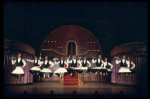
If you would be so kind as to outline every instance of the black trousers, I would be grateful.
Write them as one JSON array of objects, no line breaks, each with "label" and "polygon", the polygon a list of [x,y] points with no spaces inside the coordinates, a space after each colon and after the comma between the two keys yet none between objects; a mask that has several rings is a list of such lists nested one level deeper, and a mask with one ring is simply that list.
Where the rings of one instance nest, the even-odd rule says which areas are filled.
[{"label": "black trousers", "polygon": [[41,72],[39,71],[29,70],[29,72],[32,74],[36,74]]},{"label": "black trousers", "polygon": [[84,71],[80,70],[75,70],[71,68],[70,68],[66,71],[69,71],[67,72],[71,74],[72,72],[72,77],[74,77],[76,72],[78,73],[82,73]]},{"label": "black trousers", "polygon": [[18,75],[24,76],[26,74],[11,74],[13,77],[18,78],[20,76]]},{"label": "black trousers", "polygon": [[53,74],[54,73],[45,73],[39,72],[40,77],[43,77],[45,75],[43,74],[48,74],[50,78]]}]

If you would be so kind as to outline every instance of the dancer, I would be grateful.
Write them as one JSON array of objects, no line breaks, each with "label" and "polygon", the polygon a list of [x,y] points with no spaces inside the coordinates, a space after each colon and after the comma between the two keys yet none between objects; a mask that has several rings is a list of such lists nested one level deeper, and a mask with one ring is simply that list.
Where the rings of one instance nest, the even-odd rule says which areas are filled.
[{"label": "dancer", "polygon": [[130,60],[130,57],[128,57],[128,61],[130,72],[131,70],[130,76],[135,73],[135,70],[132,70],[135,68],[135,64]]},{"label": "dancer", "polygon": [[48,60],[48,56],[45,56],[45,60],[40,62],[43,63],[44,67],[40,72],[40,76],[43,77],[44,74],[44,79],[46,74],[47,72],[48,74],[48,78],[52,76],[53,74],[51,70],[50,71],[49,66],[50,64],[52,68],[54,65],[54,63]]},{"label": "dancer", "polygon": [[108,69],[107,70],[106,74],[107,76],[112,73],[112,70],[111,70],[113,67],[113,65],[107,61],[107,57],[106,59],[105,57],[104,68]]},{"label": "dancer", "polygon": [[54,73],[58,75],[59,73],[61,79],[62,77],[63,75],[64,77],[64,73],[68,72],[67,71],[65,68],[65,63],[67,65],[66,68],[68,68],[68,63],[62,59],[64,58],[62,57],[61,56],[61,60],[57,62],[55,60],[55,64],[59,64],[59,67]]},{"label": "dancer", "polygon": [[28,71],[34,75],[37,74],[38,75],[41,70],[40,68],[42,64],[41,63],[40,59],[37,58],[37,56],[35,56],[34,60],[27,59],[25,60],[33,63],[34,63],[33,66],[33,67]]},{"label": "dancer", "polygon": [[11,60],[13,66],[16,62],[16,66],[15,70],[12,71],[11,75],[17,78],[19,78],[19,75],[22,76],[26,75],[25,74],[23,69],[26,65],[26,64],[25,60],[21,58],[21,53],[19,53],[18,56],[19,57],[15,60]]},{"label": "dancer", "polygon": [[96,76],[97,75],[97,71],[101,72],[100,73],[100,75],[105,72],[106,72],[106,70],[103,66],[104,61],[102,60],[101,59],[101,55],[99,55],[97,60],[92,59],[92,63],[96,63],[96,65],[92,70],[93,74],[94,72]]},{"label": "dancer", "polygon": [[[80,69],[83,70],[83,74],[86,74],[90,71],[86,71],[89,69],[87,68],[91,66],[91,64],[86,58],[85,56],[83,61],[82,59],[81,61],[82,65]],[[87,64],[88,64],[88,65],[87,66]]]},{"label": "dancer", "polygon": [[120,62],[120,68],[118,72],[118,74],[122,74],[120,73],[125,74],[126,74],[126,75],[132,72],[129,70],[129,66],[130,66],[128,61],[126,60],[125,59],[125,55],[123,55],[123,59],[119,60],[116,60],[116,64],[119,64]]},{"label": "dancer", "polygon": [[[75,72],[80,73],[81,71],[80,72],[79,67],[81,67],[82,63],[81,65],[81,62],[76,60],[76,56],[74,54],[72,58],[73,58],[73,59],[67,62],[72,64],[71,65],[71,66],[68,70],[69,74],[70,72],[71,77],[74,77],[75,75],[74,76]],[[78,63],[79,65],[79,66],[78,68],[77,65]]]}]

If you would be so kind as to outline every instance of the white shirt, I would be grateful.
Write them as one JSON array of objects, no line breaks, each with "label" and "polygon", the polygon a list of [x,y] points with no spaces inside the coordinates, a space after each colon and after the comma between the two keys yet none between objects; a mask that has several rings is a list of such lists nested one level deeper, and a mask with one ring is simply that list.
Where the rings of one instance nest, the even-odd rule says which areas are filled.
[{"label": "white shirt", "polygon": [[[22,59],[23,65],[24,68],[26,65],[26,63],[24,59]],[[16,60],[11,60],[13,66],[16,62]],[[18,58],[18,62],[22,61],[21,60],[21,58]]]},{"label": "white shirt", "polygon": [[[60,61],[56,62],[55,60],[55,64],[59,64],[60,62]],[[68,65],[66,61],[64,61],[64,62],[67,66],[68,68]],[[62,61],[61,59],[61,64],[63,64],[63,59]]]},{"label": "white shirt", "polygon": [[[49,60],[49,64],[51,65],[52,68],[54,65],[54,63],[50,61]],[[44,64],[47,64],[48,60],[47,61],[46,59]],[[40,64],[43,64],[43,61],[41,61]]]},{"label": "white shirt", "polygon": [[76,63],[76,61],[77,61],[77,62],[79,65],[80,68],[81,66],[82,65],[80,61],[75,60],[77,59],[73,59],[71,60],[66,63],[72,63],[72,60],[73,60],[74,63]]},{"label": "white shirt", "polygon": [[[38,64],[41,68],[41,64],[42,65],[40,60],[38,60]],[[34,60],[26,59],[28,61],[34,63]],[[37,59],[36,58],[35,63],[37,63]]]},{"label": "white shirt", "polygon": [[[129,67],[130,66],[128,61],[124,59],[122,59],[122,62],[125,63],[125,60],[128,66],[126,67]],[[116,64],[122,63],[121,62],[121,60],[116,60]]]},{"label": "white shirt", "polygon": [[[83,62],[85,65],[86,60],[81,60],[81,64]],[[87,59],[87,62],[90,68],[91,64]]]},{"label": "white shirt", "polygon": [[[131,69],[135,68],[135,64],[131,61],[132,66],[133,65]],[[130,66],[130,61],[126,60],[126,61],[128,65],[129,68]]]},{"label": "white shirt", "polygon": [[[102,64],[100,65],[103,66],[104,61],[102,60],[98,58],[98,63],[100,63],[100,60],[101,60]],[[97,58],[96,60],[92,59],[92,63],[96,63],[97,62]]]},{"label": "white shirt", "polygon": [[[108,65],[112,67],[110,67],[112,70],[113,66],[112,64],[108,62]],[[107,64],[107,62],[104,62],[104,68],[106,68]]]}]

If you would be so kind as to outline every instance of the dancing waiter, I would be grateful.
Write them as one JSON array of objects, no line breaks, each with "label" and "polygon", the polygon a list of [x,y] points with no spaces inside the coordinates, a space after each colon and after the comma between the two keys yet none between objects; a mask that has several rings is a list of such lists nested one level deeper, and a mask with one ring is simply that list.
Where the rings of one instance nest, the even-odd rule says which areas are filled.
[{"label": "dancing waiter", "polygon": [[86,74],[90,71],[86,71],[89,69],[87,68],[91,66],[91,64],[86,58],[85,56],[84,59],[85,60],[81,60],[82,66],[81,65],[80,69],[83,70],[83,74]]},{"label": "dancing waiter", "polygon": [[[73,78],[75,75],[75,71],[79,73],[80,72],[81,72],[79,69],[80,66],[81,68],[82,63],[81,65],[81,62],[76,60],[76,56],[74,54],[72,58],[73,58],[73,59],[69,61],[68,59],[68,63],[71,63],[71,66],[68,70],[68,71]],[[79,65],[79,66],[78,68],[77,65],[78,63]]]},{"label": "dancing waiter", "polygon": [[96,60],[92,59],[92,63],[96,63],[96,65],[92,70],[93,74],[94,72],[96,76],[97,75],[97,71],[101,72],[100,73],[100,76],[103,72],[107,71],[106,70],[103,66],[104,61],[102,59],[101,61],[101,56],[100,54]]},{"label": "dancing waiter", "polygon": [[33,67],[28,71],[34,75],[37,74],[38,75],[41,70],[40,68],[42,64],[41,63],[40,59],[37,58],[37,56],[35,56],[34,60],[27,59],[25,60],[33,63]]},{"label": "dancing waiter", "polygon": [[130,71],[131,71],[130,76],[135,73],[135,70],[132,70],[135,68],[135,64],[131,61],[130,57],[128,57],[128,61],[126,62],[128,62]]},{"label": "dancing waiter", "polygon": [[[48,78],[52,76],[53,74],[51,70],[49,68],[54,66],[54,63],[48,60],[48,56],[45,56],[45,60],[40,62],[43,63],[44,67],[40,72],[40,76],[43,77],[44,74],[44,79],[47,72],[48,74]],[[48,66],[51,65],[50,67]]]},{"label": "dancing waiter", "polygon": [[120,70],[119,68],[118,74],[128,74],[132,72],[129,70],[129,66],[130,66],[128,61],[125,59],[125,55],[123,55],[123,59],[117,60],[116,59],[116,64],[119,64],[120,62]]},{"label": "dancing waiter", "polygon": [[[59,75],[61,79],[63,75],[64,77],[64,73],[66,73],[68,71],[65,69],[68,68],[68,63],[62,59],[64,58],[62,57],[61,56],[61,60],[57,62],[55,60],[55,64],[59,64],[59,67],[54,73],[58,75],[58,77]],[[65,67],[66,64],[66,68]]]},{"label": "dancing waiter", "polygon": [[25,60],[21,58],[21,53],[19,53],[18,56],[19,57],[15,60],[11,60],[13,66],[16,62],[16,66],[15,70],[12,71],[11,75],[17,78],[19,78],[19,75],[24,76],[25,74],[23,69],[26,65],[26,64]]},{"label": "dancing waiter", "polygon": [[110,75],[112,72],[113,65],[112,64],[108,62],[107,58],[105,58],[104,67],[105,68],[107,69],[106,75]]}]

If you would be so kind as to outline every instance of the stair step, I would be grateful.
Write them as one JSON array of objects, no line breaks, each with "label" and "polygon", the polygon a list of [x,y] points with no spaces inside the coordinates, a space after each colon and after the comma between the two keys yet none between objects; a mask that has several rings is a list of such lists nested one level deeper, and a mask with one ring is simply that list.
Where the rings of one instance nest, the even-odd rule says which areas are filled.
[{"label": "stair step", "polygon": [[64,82],[78,82],[78,80],[64,80]]}]

